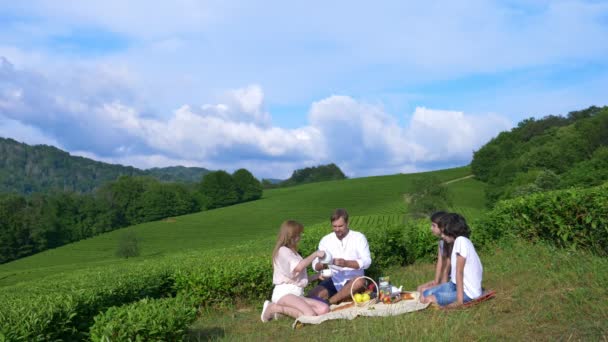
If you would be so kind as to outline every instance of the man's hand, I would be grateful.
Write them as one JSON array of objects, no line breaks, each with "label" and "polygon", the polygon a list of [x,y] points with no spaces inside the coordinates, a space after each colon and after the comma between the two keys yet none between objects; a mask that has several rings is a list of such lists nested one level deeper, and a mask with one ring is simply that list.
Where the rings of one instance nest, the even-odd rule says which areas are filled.
[{"label": "man's hand", "polygon": [[346,260],[345,260],[342,258],[336,258],[334,259],[333,260],[333,264],[337,266],[344,267],[346,266]]}]

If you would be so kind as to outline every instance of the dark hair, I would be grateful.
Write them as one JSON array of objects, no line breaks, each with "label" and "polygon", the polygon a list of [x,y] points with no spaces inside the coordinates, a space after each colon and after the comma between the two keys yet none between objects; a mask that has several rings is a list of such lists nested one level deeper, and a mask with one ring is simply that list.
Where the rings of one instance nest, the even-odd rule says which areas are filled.
[{"label": "dark hair", "polygon": [[444,211],[437,211],[433,213],[432,213],[430,217],[431,222],[438,224],[440,218],[448,213]]},{"label": "dark hair", "polygon": [[470,229],[466,222],[465,218],[459,214],[454,213],[450,213],[445,215],[440,218],[440,222],[438,225],[444,235],[456,238],[460,236],[464,236],[468,238],[470,234]]},{"label": "dark hair", "polygon": [[[443,226],[441,222],[441,218],[448,214],[448,212],[442,211],[437,211],[433,213],[432,213],[430,217],[431,222],[437,224],[438,228],[442,231],[443,231]],[[453,245],[452,243],[448,243],[444,241],[443,242],[443,247],[442,256],[445,257],[450,257]]]},{"label": "dark hair", "polygon": [[348,223],[348,220],[349,216],[345,208],[337,208],[333,213],[330,218],[330,222],[333,222],[339,219],[339,218],[343,218],[345,223]]}]

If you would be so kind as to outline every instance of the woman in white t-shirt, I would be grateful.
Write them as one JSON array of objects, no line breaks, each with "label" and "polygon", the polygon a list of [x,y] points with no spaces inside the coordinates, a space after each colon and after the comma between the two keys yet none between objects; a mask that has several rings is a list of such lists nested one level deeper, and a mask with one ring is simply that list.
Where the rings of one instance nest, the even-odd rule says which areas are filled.
[{"label": "woman in white t-shirt", "polygon": [[296,318],[303,315],[312,316],[320,315],[329,312],[328,305],[320,301],[303,297],[303,289],[309,282],[320,278],[318,274],[308,277],[306,269],[316,257],[321,258],[325,257],[325,252],[319,250],[304,258],[297,252],[297,246],[303,231],[303,225],[296,221],[288,220],[281,225],[272,257],[273,263],[273,284],[275,285],[272,296],[272,301],[265,301],[261,316],[262,322],[267,322],[279,314],[284,314]]},{"label": "woman in white t-shirt", "polygon": [[461,215],[452,213],[443,216],[440,220],[440,227],[443,227],[442,234],[442,239],[447,243],[453,243],[451,258],[451,280],[448,282],[424,291],[421,297],[421,302],[425,303],[432,302],[439,304],[441,306],[447,306],[454,307],[470,301],[482,295],[482,282],[483,268],[478,255],[472,243],[468,238],[470,231],[465,219]]}]

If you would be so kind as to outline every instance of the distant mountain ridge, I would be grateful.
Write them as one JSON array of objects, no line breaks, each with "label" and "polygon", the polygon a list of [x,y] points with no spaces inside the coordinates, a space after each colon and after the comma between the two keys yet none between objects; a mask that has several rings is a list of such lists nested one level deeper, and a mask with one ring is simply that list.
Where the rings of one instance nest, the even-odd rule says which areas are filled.
[{"label": "distant mountain ridge", "polygon": [[203,176],[211,171],[206,168],[177,166],[144,170],[129,166],[105,163],[87,158],[71,155],[67,152],[52,146],[44,145],[30,145],[7,138],[0,138],[0,193],[13,192],[24,194],[57,190],[84,193],[90,192],[102,184],[116,179],[121,176],[150,176],[165,182],[199,182]]}]

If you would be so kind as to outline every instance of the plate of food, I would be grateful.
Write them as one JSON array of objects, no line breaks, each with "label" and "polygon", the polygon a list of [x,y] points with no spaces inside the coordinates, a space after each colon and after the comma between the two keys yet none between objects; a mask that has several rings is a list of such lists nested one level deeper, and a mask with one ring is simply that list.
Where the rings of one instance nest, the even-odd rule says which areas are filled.
[{"label": "plate of food", "polygon": [[415,300],[416,298],[416,296],[414,292],[404,291],[403,290],[400,294],[401,300]]}]

